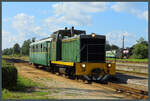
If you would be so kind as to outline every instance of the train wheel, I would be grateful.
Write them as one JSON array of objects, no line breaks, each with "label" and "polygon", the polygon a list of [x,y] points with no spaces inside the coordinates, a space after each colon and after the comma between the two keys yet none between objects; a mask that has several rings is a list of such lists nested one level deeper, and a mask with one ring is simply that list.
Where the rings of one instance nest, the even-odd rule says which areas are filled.
[{"label": "train wheel", "polygon": [[87,83],[90,84],[92,83],[92,80],[87,80]]},{"label": "train wheel", "polygon": [[76,79],[77,80],[79,80],[79,76],[77,74]]},{"label": "train wheel", "polygon": [[34,64],[33,62],[34,67],[37,68],[38,68],[38,64]]},{"label": "train wheel", "polygon": [[50,70],[52,74],[55,74],[56,73],[54,69],[55,67],[52,63],[50,69]]}]

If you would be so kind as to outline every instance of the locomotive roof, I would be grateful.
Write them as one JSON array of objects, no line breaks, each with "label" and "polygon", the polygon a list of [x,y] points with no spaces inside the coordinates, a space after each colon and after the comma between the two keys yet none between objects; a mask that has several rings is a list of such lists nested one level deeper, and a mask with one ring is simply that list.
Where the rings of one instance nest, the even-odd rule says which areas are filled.
[{"label": "locomotive roof", "polygon": [[[61,34],[66,34],[71,33],[71,29],[66,30],[68,29],[64,30],[59,30],[53,33],[54,34],[60,33]],[[79,34],[83,33],[86,34],[86,31],[82,30],[78,30],[74,29],[74,33],[78,35]]]},{"label": "locomotive roof", "polygon": [[47,38],[46,38],[39,40],[35,42],[33,42],[29,45],[33,45],[45,42],[50,41],[53,39],[49,37]]}]

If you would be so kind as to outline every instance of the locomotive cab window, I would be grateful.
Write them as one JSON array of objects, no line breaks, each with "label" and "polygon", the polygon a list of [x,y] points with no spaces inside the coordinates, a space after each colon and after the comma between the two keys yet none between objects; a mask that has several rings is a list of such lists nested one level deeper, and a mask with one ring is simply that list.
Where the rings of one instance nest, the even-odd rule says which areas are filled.
[{"label": "locomotive cab window", "polygon": [[62,39],[62,35],[60,34],[58,35],[59,39]]}]

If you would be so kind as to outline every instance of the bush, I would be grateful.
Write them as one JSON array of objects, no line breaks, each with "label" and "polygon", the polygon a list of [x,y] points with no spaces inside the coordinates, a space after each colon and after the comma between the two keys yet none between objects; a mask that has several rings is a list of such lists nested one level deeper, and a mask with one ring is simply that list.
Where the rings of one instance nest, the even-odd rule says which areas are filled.
[{"label": "bush", "polygon": [[2,63],[2,88],[12,89],[15,85],[16,87],[17,81],[17,70],[15,66],[13,64],[7,63],[5,61],[3,62]]},{"label": "bush", "polygon": [[148,58],[148,46],[147,46],[143,44],[137,44],[134,46],[133,53],[132,57],[137,59],[141,59]]},{"label": "bush", "polygon": [[2,60],[2,67],[5,67],[7,65],[11,65],[11,66],[15,64],[11,63],[9,63],[4,60]]}]

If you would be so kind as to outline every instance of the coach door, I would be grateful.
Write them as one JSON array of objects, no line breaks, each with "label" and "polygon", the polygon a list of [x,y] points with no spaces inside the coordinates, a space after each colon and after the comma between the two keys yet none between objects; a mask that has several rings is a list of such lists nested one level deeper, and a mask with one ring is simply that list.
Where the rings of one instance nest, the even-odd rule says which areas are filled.
[{"label": "coach door", "polygon": [[49,66],[50,64],[50,62],[49,62],[51,59],[51,55],[50,51],[52,51],[50,49],[51,45],[50,47],[51,43],[49,41],[48,44],[48,60],[47,61]]}]

